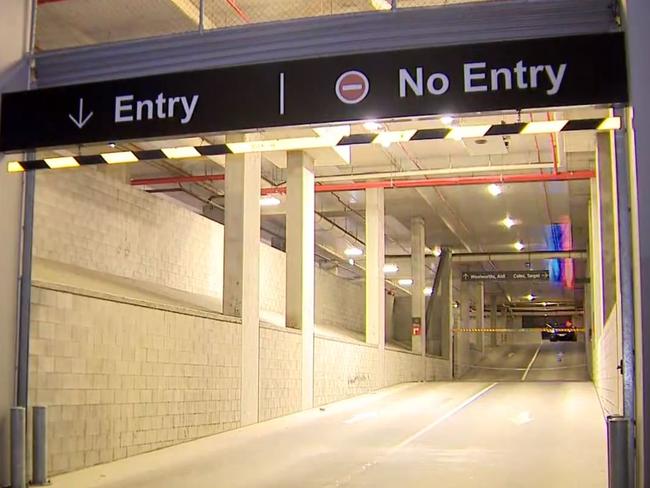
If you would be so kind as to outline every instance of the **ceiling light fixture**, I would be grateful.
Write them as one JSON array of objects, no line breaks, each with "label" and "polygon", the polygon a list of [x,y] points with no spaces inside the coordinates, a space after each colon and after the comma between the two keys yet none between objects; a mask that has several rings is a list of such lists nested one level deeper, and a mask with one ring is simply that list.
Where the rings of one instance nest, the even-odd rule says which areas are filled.
[{"label": "ceiling light fixture", "polygon": [[445,115],[439,118],[440,122],[445,125],[450,125],[453,123],[454,119],[453,117],[448,115]]},{"label": "ceiling light fixture", "polygon": [[500,195],[503,191],[503,190],[501,186],[496,184],[490,184],[487,189],[490,194],[495,197]]},{"label": "ceiling light fixture", "polygon": [[132,151],[123,151],[121,152],[104,153],[100,156],[109,164],[120,164],[136,162],[139,160]]},{"label": "ceiling light fixture", "polygon": [[398,284],[401,286],[407,287],[412,285],[413,284],[413,280],[409,278],[398,279]]},{"label": "ceiling light fixture", "polygon": [[525,247],[525,245],[520,241],[516,241],[513,245],[516,250],[518,251],[522,251]]},{"label": "ceiling light fixture", "polygon": [[410,130],[384,132],[380,133],[373,139],[372,143],[380,144],[385,147],[389,147],[392,143],[407,142],[412,138],[416,131],[414,128]]},{"label": "ceiling light fixture", "polygon": [[506,216],[501,222],[505,227],[509,229],[515,225],[518,222],[512,219],[508,216]]},{"label": "ceiling light fixture", "polygon": [[322,137],[307,137],[267,140],[227,143],[226,145],[232,153],[237,154],[256,152],[262,152],[288,150],[310,149],[335,146],[342,138],[337,135]]},{"label": "ceiling light fixture", "polygon": [[527,300],[532,302],[533,301],[537,298],[536,297],[532,292],[525,297]]},{"label": "ceiling light fixture", "polygon": [[438,257],[442,254],[442,250],[440,246],[435,246],[432,252],[432,254],[436,257]]},{"label": "ceiling light fixture", "polygon": [[423,290],[424,295],[427,296],[431,296],[432,294],[432,287],[425,287]]},{"label": "ceiling light fixture", "polygon": [[391,10],[392,6],[390,1],[388,0],[371,0],[371,4],[375,10]]},{"label": "ceiling light fixture", "polygon": [[386,273],[396,273],[399,269],[399,268],[396,264],[392,263],[385,263],[383,267],[383,272]]},{"label": "ceiling light fixture", "polygon": [[363,127],[367,130],[371,132],[375,132],[380,130],[382,126],[378,122],[374,121],[368,121],[363,124]]},{"label": "ceiling light fixture", "polygon": [[263,207],[269,207],[276,206],[280,205],[281,202],[279,198],[272,196],[265,196],[261,198],[260,199],[260,206]]},{"label": "ceiling light fixture", "polygon": [[344,254],[349,257],[355,257],[363,255],[363,250],[359,248],[355,247],[349,247],[345,249]]}]

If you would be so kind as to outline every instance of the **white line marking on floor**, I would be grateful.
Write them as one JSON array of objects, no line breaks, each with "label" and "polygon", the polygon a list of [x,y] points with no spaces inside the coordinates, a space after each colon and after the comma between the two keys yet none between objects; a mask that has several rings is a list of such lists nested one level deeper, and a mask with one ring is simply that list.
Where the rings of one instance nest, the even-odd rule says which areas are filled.
[{"label": "white line marking on floor", "polygon": [[498,384],[495,382],[474,395],[456,407],[422,429],[404,440],[392,448],[389,452],[392,453],[402,448],[412,442],[426,433],[471,404]]},{"label": "white line marking on floor", "polygon": [[522,382],[525,381],[529,373],[532,366],[537,358],[538,355],[542,345],[541,341],[537,349],[523,375],[521,379]]},{"label": "white line marking on floor", "polygon": [[372,461],[365,464],[359,469],[332,483],[325,486],[325,488],[340,487],[349,484],[355,476],[364,472],[376,465],[386,458],[423,435],[440,424],[465,408],[478,399],[499,383],[495,382],[485,388],[472,396],[459,405],[437,419],[419,431],[408,437],[396,445],[384,454],[378,457]]},{"label": "white line marking on floor", "polygon": [[367,412],[363,413],[360,413],[355,415],[349,419],[343,422],[346,424],[353,424],[360,421],[378,418],[379,416],[378,412]]}]

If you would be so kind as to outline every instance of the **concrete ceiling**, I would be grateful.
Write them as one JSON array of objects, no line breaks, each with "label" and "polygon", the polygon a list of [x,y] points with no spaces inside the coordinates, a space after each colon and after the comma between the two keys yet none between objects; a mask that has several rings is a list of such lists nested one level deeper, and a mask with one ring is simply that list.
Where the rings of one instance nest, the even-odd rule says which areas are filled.
[{"label": "concrete ceiling", "polygon": [[[385,191],[386,231],[386,253],[390,255],[410,254],[410,220],[420,215],[426,221],[426,243],[432,250],[436,246],[448,247],[457,252],[513,252],[513,242],[520,240],[526,245],[525,251],[547,250],[546,229],[552,223],[567,221],[571,223],[574,250],[587,248],[589,181],[521,183],[502,185],[503,193],[495,198],[488,192],[486,185],[424,188],[394,189]],[[553,162],[552,138],[547,135],[510,135],[507,146],[502,136],[489,137],[482,154],[474,154],[473,140],[441,140],[398,143],[385,147],[377,144],[353,146],[349,164],[330,148],[307,151],[317,160],[316,177],[347,177],[351,175],[381,172],[399,172],[419,170],[471,171],[467,174],[540,173],[535,164]],[[364,191],[330,193],[318,193],[316,197],[316,238],[320,259],[334,261],[354,276],[354,268],[346,264],[342,252],[349,246],[364,247]],[[109,170],[124,180],[179,175],[222,174],[225,157],[213,157],[174,161],[164,160],[129,165]],[[166,184],[148,188],[202,213],[209,209],[211,218],[223,211],[223,181],[214,181],[190,184]],[[594,169],[595,134],[594,130],[558,134],[555,142],[560,149],[559,171]],[[581,118],[604,117],[608,113],[605,109],[585,108],[567,111],[511,113],[486,116],[466,116],[453,123],[466,125],[559,118]],[[581,290],[575,291],[549,284],[522,285],[506,284],[490,291],[510,296],[515,301],[532,292],[542,299],[561,299],[582,302]],[[269,241],[281,246],[284,235],[284,198],[280,195],[281,205],[262,209],[264,234]],[[141,141],[119,144],[117,149],[143,149],[225,142],[225,135],[208,136],[158,141]],[[283,185],[286,177],[282,154],[265,152],[263,164],[263,186]],[[416,120],[382,121],[380,130],[394,130],[443,127],[439,119],[425,118]],[[311,127],[264,130],[260,136],[269,139],[315,135]],[[472,269],[524,269],[525,258],[518,262],[477,263]],[[59,155],[106,152],[106,146],[90,146],[55,151]],[[509,230],[500,223],[508,215],[518,223]],[[362,123],[350,127],[351,133],[369,132]],[[400,265],[400,271],[394,278],[409,276],[408,266]],[[575,266],[577,278],[584,278],[584,267]],[[532,268],[548,268],[548,262],[531,263]],[[508,171],[507,165],[518,165],[516,171]],[[355,265],[363,265],[363,257]]]},{"label": "concrete ceiling", "polygon": [[[493,197],[481,186],[386,190],[386,250],[388,254],[408,254],[410,250],[410,219],[416,216],[425,217],[427,246],[448,246],[458,252],[479,251],[512,251],[515,240],[524,242],[527,250],[546,250],[546,227],[553,222],[570,219],[575,248],[587,248],[587,204],[589,197],[589,182],[505,184],[501,196]],[[524,135],[457,140],[441,140],[397,143],[386,147],[376,144],[353,146],[348,158],[331,148],[308,150],[316,162],[316,177],[326,177],[378,172],[400,172],[418,170],[476,170],[476,174],[500,174],[530,172],[521,169],[485,171],[488,166],[532,165],[553,162],[553,143],[558,146],[560,171],[594,168],[595,134],[592,130],[559,134],[554,143],[549,135]],[[38,7],[37,48],[44,50],[195,30],[198,22],[198,0],[46,0]],[[206,0],[206,25],[211,28],[303,17],[376,10],[382,1],[350,0],[271,2],[263,0]],[[316,195],[317,240],[325,260],[340,256],[348,245],[361,245],[364,238],[364,194],[358,191]],[[110,170],[123,179],[189,174],[223,173],[224,157],[178,161],[153,161]],[[607,116],[606,110],[595,108],[575,108],[550,112],[532,111],[474,115],[455,119],[454,124],[494,124],[555,118],[589,118]],[[223,182],[206,182],[198,184],[156,186],[168,190],[162,195],[200,212],[212,207],[218,212],[223,203]],[[541,296],[581,300],[580,293],[543,284],[534,290],[526,285],[507,285],[495,291],[517,297],[533,291]],[[264,187],[282,183],[285,178],[285,156],[283,152],[266,153],[263,167]],[[225,142],[223,134],[171,141],[135,142],[118,146],[128,149]],[[436,128],[445,126],[436,118],[379,121],[380,130]],[[269,236],[283,236],[285,209],[281,206],[263,210],[263,223]],[[314,136],[313,127],[262,130],[262,138]],[[401,7],[418,7],[451,3],[444,0],[400,0]],[[88,146],[68,151],[92,154],[105,151],[105,147]],[[500,269],[519,268],[521,263],[484,263]],[[500,222],[507,215],[519,222],[508,230]],[[350,126],[351,133],[370,132],[362,123]],[[400,275],[409,274],[408,267],[402,267]],[[533,267],[546,267],[546,263],[532,263]]]},{"label": "concrete ceiling", "polygon": [[[36,43],[37,49],[41,51],[172,34],[198,30],[200,13],[199,0],[40,0],[38,5]],[[218,29],[254,23],[279,21],[291,19],[375,11],[385,11],[390,8],[390,0],[302,0],[280,1],[258,0],[205,0],[204,25],[206,29]],[[423,7],[459,3],[464,3],[469,0],[399,0],[400,8]]]}]

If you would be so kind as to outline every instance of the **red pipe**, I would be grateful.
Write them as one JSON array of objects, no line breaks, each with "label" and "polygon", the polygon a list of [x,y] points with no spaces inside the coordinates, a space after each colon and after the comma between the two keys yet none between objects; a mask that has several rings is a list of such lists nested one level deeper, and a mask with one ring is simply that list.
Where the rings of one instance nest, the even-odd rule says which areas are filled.
[{"label": "red pipe", "polygon": [[[558,172],[558,155],[556,142],[555,137],[556,136],[552,133],[548,134],[550,135],[552,150],[553,154],[554,172],[556,175]],[[549,121],[553,120],[551,116],[550,112],[547,112],[547,120]]]},{"label": "red pipe", "polygon": [[[472,176],[447,177],[415,180],[408,179],[341,183],[337,184],[316,184],[315,193],[346,191],[355,191],[376,188],[392,189],[407,188],[454,186],[518,183],[527,183],[536,182],[585,180],[595,177],[595,172],[590,170],[576,171],[541,174],[530,173],[526,174],[502,175]],[[131,180],[132,186],[198,182],[207,181],[225,181],[225,175],[221,174],[210,175],[176,176],[170,177],[138,179]],[[287,193],[286,186],[265,188],[261,190],[262,195]]]},{"label": "red pipe", "polygon": [[245,12],[235,1],[236,0],[226,0],[226,1],[235,11],[240,18],[247,23],[251,22],[250,18]]},{"label": "red pipe", "polygon": [[226,175],[220,174],[214,175],[206,175],[184,176],[180,176],[156,178],[134,179],[129,183],[134,186],[166,184],[181,183],[187,183],[207,181],[223,181]]},{"label": "red pipe", "polygon": [[[551,181],[562,181],[585,180],[595,177],[595,172],[590,170],[563,172],[555,174],[526,174],[504,175],[476,176],[449,177],[418,180],[394,180],[367,182],[334,184],[328,185],[315,185],[315,193],[327,192],[354,191],[376,188],[392,189],[407,188],[430,187],[475,185],[540,182]],[[286,193],[286,186],[280,187],[262,188],[262,195]]]}]

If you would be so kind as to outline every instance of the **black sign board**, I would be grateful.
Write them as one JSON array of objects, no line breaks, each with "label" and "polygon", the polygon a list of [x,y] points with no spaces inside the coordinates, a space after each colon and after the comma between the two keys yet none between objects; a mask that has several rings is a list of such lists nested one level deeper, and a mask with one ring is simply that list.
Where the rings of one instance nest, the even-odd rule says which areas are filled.
[{"label": "black sign board", "polygon": [[462,281],[549,281],[549,272],[545,270],[524,270],[522,271],[466,271],[462,272],[461,277]]},{"label": "black sign board", "polygon": [[0,150],[8,151],[83,143],[149,138],[283,126],[455,113],[590,104],[626,103],[628,98],[623,33],[489,43],[342,56],[161,75],[45,89],[3,95],[0,118]]}]

